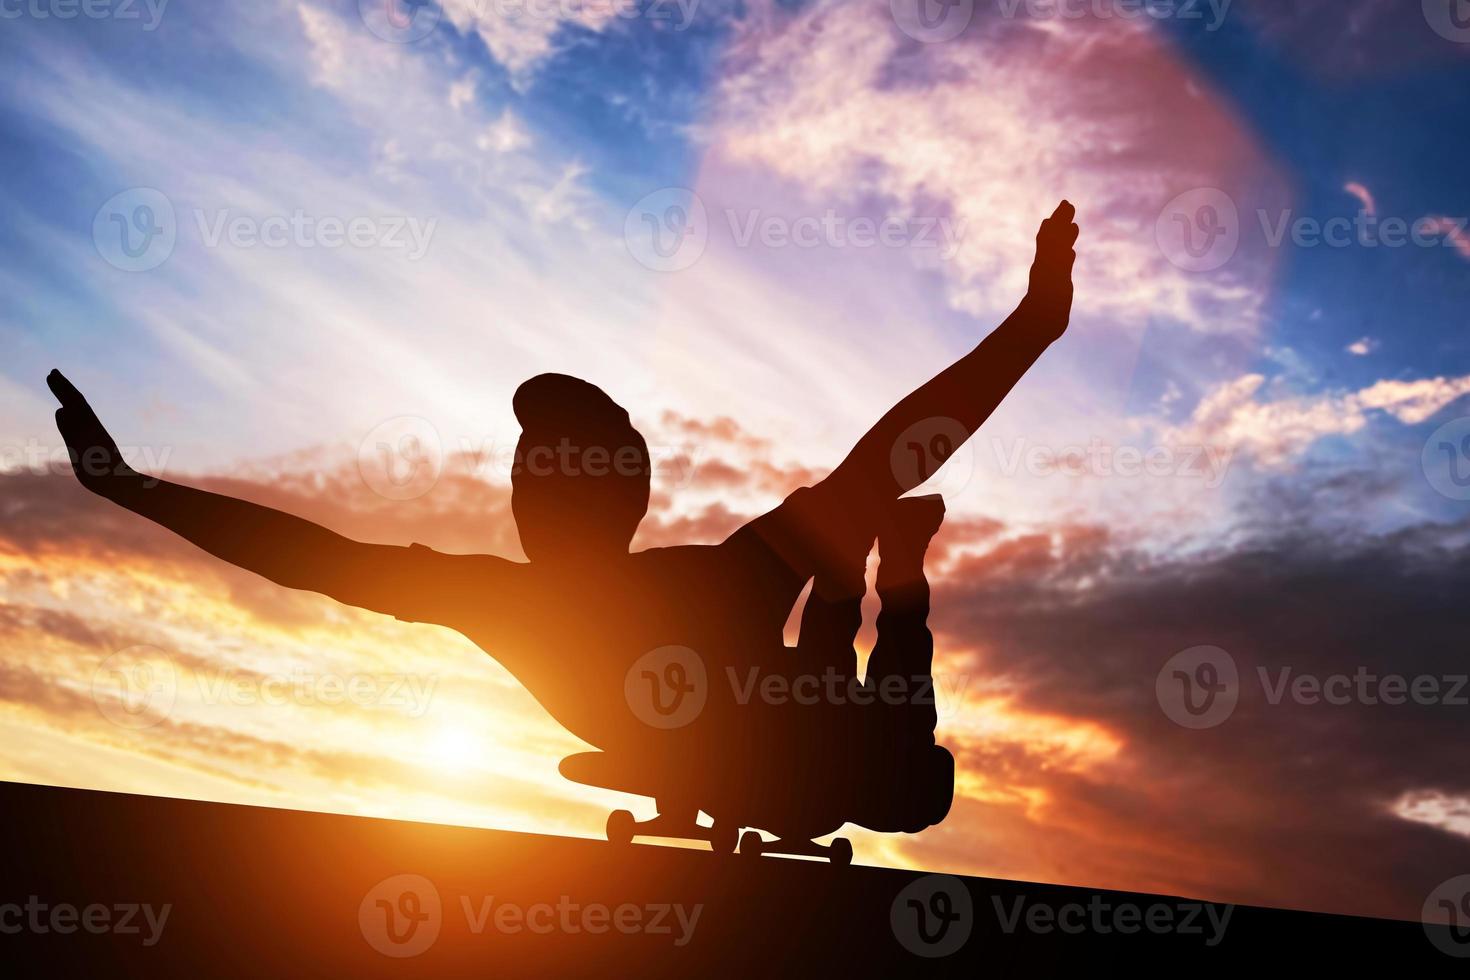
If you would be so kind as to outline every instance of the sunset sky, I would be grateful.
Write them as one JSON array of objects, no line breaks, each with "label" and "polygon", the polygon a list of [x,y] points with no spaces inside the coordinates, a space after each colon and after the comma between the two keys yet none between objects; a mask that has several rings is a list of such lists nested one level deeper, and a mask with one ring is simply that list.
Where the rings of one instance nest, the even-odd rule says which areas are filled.
[{"label": "sunset sky", "polygon": [[[0,779],[592,836],[621,797],[564,782],[556,762],[581,748],[496,663],[463,637],[273,587],[80,490],[67,468],[44,375],[58,367],[78,384],[138,469],[280,507],[361,539],[521,557],[508,504],[514,386],[544,370],[587,377],[628,407],[660,462],[637,547],[716,540],[830,469],[890,404],[980,341],[1023,296],[1036,226],[1065,196],[1082,226],[1072,328],[936,481],[950,512],[932,557],[943,741],[959,758],[956,804],[946,822],[916,837],[852,833],[859,862],[1411,918],[1440,881],[1470,871],[1470,705],[1275,700],[1261,675],[1455,677],[1470,672],[1470,489],[1458,480],[1470,458],[1470,406],[1470,30],[1419,0],[1239,0],[1197,5],[1201,17],[1122,17],[1109,5],[978,1],[949,8],[963,23],[914,22],[904,0],[664,0],[651,6],[451,0],[414,11],[393,1],[153,4],[131,16],[43,17],[17,5],[0,20],[0,247]],[[1199,645],[1227,650],[1242,676],[1234,716],[1207,730],[1174,724],[1155,691],[1169,658]],[[171,695],[153,716],[113,698],[114,668],[161,678]],[[420,436],[434,465],[416,484],[378,450]],[[140,259],[118,248],[142,206],[166,234]],[[649,234],[682,213],[697,233],[672,250]],[[1180,229],[1204,234],[1213,214],[1226,233],[1192,252]],[[344,245],[327,228],[357,220],[366,238]]]}]

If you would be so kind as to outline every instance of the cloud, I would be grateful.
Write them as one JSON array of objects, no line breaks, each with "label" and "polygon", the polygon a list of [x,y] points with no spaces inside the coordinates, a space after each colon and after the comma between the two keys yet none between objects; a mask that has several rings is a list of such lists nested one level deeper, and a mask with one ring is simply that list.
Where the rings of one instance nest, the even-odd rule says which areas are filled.
[{"label": "cloud", "polygon": [[1407,793],[1393,804],[1391,812],[1403,819],[1423,824],[1465,837],[1470,838],[1470,796],[1451,796],[1435,790],[1420,790]]},{"label": "cloud", "polygon": [[618,17],[619,5],[610,3],[493,3],[488,0],[444,0],[443,9],[449,20],[460,32],[477,35],[495,59],[507,70],[514,85],[523,88],[528,85],[540,65],[555,53],[557,36],[564,30],[570,28],[596,32],[604,29]]},{"label": "cloud", "polygon": [[1350,182],[1343,187],[1345,191],[1359,200],[1364,211],[1371,217],[1377,215],[1377,204],[1372,192],[1363,184],[1356,182]]},{"label": "cloud", "polygon": [[1333,435],[1350,436],[1365,429],[1374,413],[1384,413],[1406,426],[1421,424],[1470,392],[1470,376],[1455,378],[1430,378],[1411,381],[1383,380],[1359,391],[1258,399],[1267,384],[1264,375],[1249,374],[1223,384],[1203,396],[1186,424],[1166,430],[1163,439],[1171,444],[1212,446],[1246,454],[1264,467],[1280,467],[1290,463],[1320,439]]},{"label": "cloud", "polygon": [[[1470,567],[1470,524],[1426,525],[1391,535],[1335,541],[1296,535],[1284,519],[1266,534],[1192,556],[1165,557],[1130,547],[1103,530],[1078,528],[1022,537],[970,555],[947,570],[936,591],[934,623],[942,650],[974,652],[962,668],[947,658],[939,670],[969,669],[989,683],[1004,683],[1017,711],[1091,725],[1118,749],[1081,769],[1056,769],[1051,748],[1001,752],[1005,738],[963,742],[962,768],[1009,789],[1009,803],[992,793],[975,796],[968,816],[981,843],[965,867],[977,871],[991,855],[1005,854],[1006,872],[1033,879],[1101,882],[1240,901],[1412,918],[1446,867],[1470,860],[1461,804],[1470,786],[1457,760],[1470,736],[1464,708],[1447,699],[1466,673],[1457,636],[1467,623],[1460,584]],[[1220,727],[1192,732],[1167,719],[1155,695],[1155,677],[1172,654],[1206,643],[1226,649],[1240,670],[1240,702]],[[1270,697],[1283,670],[1293,677],[1437,678],[1440,704],[1393,704],[1354,697],[1344,704]],[[908,851],[921,864],[941,854],[959,860],[973,842],[925,838]]]},{"label": "cloud", "polygon": [[1374,338],[1364,337],[1345,347],[1345,351],[1355,356],[1368,356],[1378,349],[1380,342]]},{"label": "cloud", "polygon": [[905,44],[885,3],[812,3],[791,14],[779,5],[751,17],[725,57],[700,193],[740,201],[738,168],[760,166],[801,189],[806,208],[871,206],[901,216],[948,215],[962,232],[956,257],[939,268],[953,306],[978,315],[1004,314],[1024,293],[1035,227],[1063,196],[1077,203],[1085,237],[1077,270],[1079,304],[1089,315],[1167,318],[1205,330],[1251,330],[1267,279],[1255,262],[1238,263],[1230,276],[1192,276],[1169,264],[1155,238],[1155,222],[1173,197],[1197,188],[1233,186],[1243,172],[1256,172],[1266,187],[1274,181],[1260,152],[1229,111],[1147,25],[1119,19],[1009,20],[982,8],[965,36],[946,44]]}]

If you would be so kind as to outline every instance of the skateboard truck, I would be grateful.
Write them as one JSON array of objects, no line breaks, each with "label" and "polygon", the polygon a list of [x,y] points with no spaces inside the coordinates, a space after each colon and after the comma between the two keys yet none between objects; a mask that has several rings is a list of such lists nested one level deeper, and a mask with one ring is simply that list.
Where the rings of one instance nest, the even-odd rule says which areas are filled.
[{"label": "skateboard truck", "polygon": [[851,843],[845,838],[835,838],[827,845],[797,838],[779,839],[767,843],[756,830],[748,830],[740,836],[739,853],[744,857],[755,858],[763,854],[773,854],[820,857],[828,860],[833,866],[844,867],[851,865],[853,855]]},{"label": "skateboard truck", "polygon": [[606,836],[610,842],[622,845],[630,843],[635,836],[648,836],[707,841],[715,853],[733,853],[736,849],[738,827],[717,820],[710,828],[699,825],[691,812],[661,808],[658,815],[648,820],[638,822],[631,811],[623,809],[611,811],[606,823]]},{"label": "skateboard truck", "polygon": [[[737,828],[727,822],[717,821],[710,827],[700,826],[690,814],[676,810],[667,810],[648,820],[638,821],[632,812],[625,809],[611,811],[606,823],[606,838],[616,845],[628,845],[637,836],[661,837],[684,840],[702,840],[710,843],[713,853],[730,854],[737,850]],[[828,846],[798,838],[782,838],[768,842],[756,830],[747,830],[738,836],[738,853],[743,857],[753,859],[765,854],[818,857],[824,858],[837,868],[851,865],[853,855],[851,844],[846,838],[835,838]]]},{"label": "skateboard truck", "polygon": [[[715,818],[708,828],[697,823],[698,806],[687,802],[688,793],[675,797],[661,796],[645,777],[617,770],[603,752],[584,752],[562,759],[559,770],[563,776],[578,783],[653,798],[659,815],[639,822],[631,811],[624,809],[611,811],[606,822],[606,837],[613,845],[629,845],[635,837],[660,837],[681,840],[700,840],[709,843],[714,854],[737,853],[752,859],[764,854],[826,858],[833,866],[844,867],[851,864],[853,854],[850,841],[838,837],[826,846],[801,837],[782,838],[766,842],[754,828],[740,834],[743,825],[727,816]],[[841,822],[833,820],[834,829]]]}]

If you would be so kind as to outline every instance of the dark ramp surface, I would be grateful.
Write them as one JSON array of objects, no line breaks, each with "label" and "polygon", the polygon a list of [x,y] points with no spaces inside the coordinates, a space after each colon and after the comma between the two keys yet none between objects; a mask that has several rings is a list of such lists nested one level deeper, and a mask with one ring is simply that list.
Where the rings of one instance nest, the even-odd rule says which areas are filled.
[{"label": "dark ramp surface", "polygon": [[1465,974],[1470,962],[1437,950],[1422,925],[1199,903],[1183,899],[815,863],[492,831],[315,813],[0,783],[0,816],[7,836],[0,857],[0,974],[8,975],[625,976],[906,976],[935,972],[977,977],[1073,975],[1213,975],[1221,968],[1267,970],[1394,964],[1394,975]]}]

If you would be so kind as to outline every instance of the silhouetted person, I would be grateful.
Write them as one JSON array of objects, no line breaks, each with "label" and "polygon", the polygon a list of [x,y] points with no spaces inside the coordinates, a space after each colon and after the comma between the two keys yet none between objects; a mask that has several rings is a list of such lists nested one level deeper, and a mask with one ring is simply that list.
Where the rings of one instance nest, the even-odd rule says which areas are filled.
[{"label": "silhouetted person", "polygon": [[[1028,294],[1013,314],[975,349],[893,407],[829,476],[742,527],[720,545],[659,548],[630,553],[629,544],[648,506],[651,472],[646,445],[624,411],[599,388],[569,376],[546,374],[527,380],[514,395],[513,408],[523,428],[512,476],[512,508],[527,562],[354,541],[299,518],[248,502],[144,476],[124,464],[116,445],[80,393],[57,371],[47,378],[62,407],[55,415],[80,480],[88,489],[174,531],[214,555],[289,588],[309,590],[407,621],[438,623],[457,629],[499,661],[572,733],[611,754],[675,770],[747,753],[775,753],[802,728],[785,725],[790,712],[770,713],[771,723],[743,722],[729,682],[752,666],[776,674],[799,669],[782,640],[783,625],[808,580],[815,580],[796,657],[854,672],[850,651],[865,555],[887,528],[890,544],[880,541],[880,589],[886,604],[873,666],[877,672],[929,672],[928,593],[922,577],[922,551],[939,520],[933,502],[896,500],[935,472],[954,445],[924,455],[916,467],[894,465],[901,438],[917,424],[942,418],[971,436],[1069,322],[1076,228],[1072,206],[1064,201],[1040,229]],[[694,722],[675,728],[651,726],[624,697],[629,671],[645,654],[671,644],[697,652],[708,679],[708,704]],[[918,747],[904,760],[904,799],[883,804],[913,811],[873,820],[914,830],[943,816],[952,795],[953,757],[933,743],[933,706],[910,713],[894,738]]]}]

